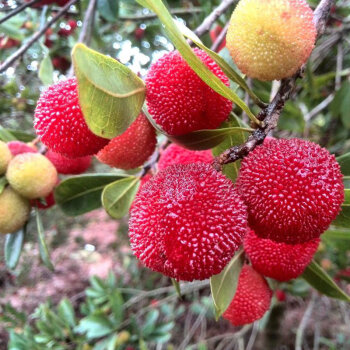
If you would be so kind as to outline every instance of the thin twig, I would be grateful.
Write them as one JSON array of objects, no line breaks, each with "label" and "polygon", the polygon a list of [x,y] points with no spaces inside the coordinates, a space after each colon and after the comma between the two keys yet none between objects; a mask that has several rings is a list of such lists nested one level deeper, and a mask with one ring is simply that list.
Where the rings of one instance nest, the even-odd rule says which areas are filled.
[{"label": "thin twig", "polygon": [[63,16],[65,15],[65,14],[72,5],[78,1],[79,0],[72,0],[66,5],[49,21],[46,24],[42,29],[37,32],[23,45],[13,54],[4,61],[0,66],[0,73],[2,73],[13,63],[18,59],[37,41],[42,37],[49,28]]},{"label": "thin twig", "polygon": [[37,3],[42,0],[31,0],[30,2],[26,2],[17,7],[12,11],[10,12],[5,16],[0,19],[0,24],[4,23],[6,21],[22,11],[28,7],[29,7]]},{"label": "thin twig", "polygon": [[81,31],[77,42],[84,43],[88,46],[91,40],[92,26],[94,22],[95,12],[96,10],[97,0],[91,0],[85,13],[85,14]]},{"label": "thin twig", "polygon": [[216,52],[224,40],[226,36],[226,35],[230,22],[227,22],[227,23],[224,28],[223,28],[218,36],[211,47],[211,50]]},{"label": "thin twig", "polygon": [[[254,132],[243,145],[232,147],[224,152],[214,160],[213,165],[219,172],[224,164],[232,163],[247,156],[250,152],[254,150],[256,146],[262,144],[265,138],[271,131],[277,127],[278,121],[285,104],[287,100],[289,100],[296,87],[296,81],[304,75],[305,65],[298,70],[298,71],[294,76],[282,80],[279,90],[269,105],[259,113],[258,118],[262,123]],[[314,13],[314,21],[317,31],[317,37],[320,37],[324,33],[327,19],[334,1],[335,0],[321,0]]]}]

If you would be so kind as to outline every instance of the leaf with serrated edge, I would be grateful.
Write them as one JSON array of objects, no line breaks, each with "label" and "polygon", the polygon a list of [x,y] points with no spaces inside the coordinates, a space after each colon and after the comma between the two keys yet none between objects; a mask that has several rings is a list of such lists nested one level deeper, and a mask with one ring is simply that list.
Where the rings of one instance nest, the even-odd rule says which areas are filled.
[{"label": "leaf with serrated edge", "polygon": [[146,90],[144,82],[134,73],[130,69],[111,57],[106,56],[88,48],[84,45],[79,43],[73,48],[72,55],[75,71],[78,83],[79,101],[87,124],[93,133],[102,137],[111,139],[123,133],[138,116],[144,103]]},{"label": "leaf with serrated edge", "polygon": [[232,300],[235,294],[241,269],[243,265],[242,257],[244,253],[242,249],[237,252],[229,263],[221,273],[217,275],[211,276],[210,282],[212,297],[214,303],[215,309],[215,315],[217,319],[225,312]]}]

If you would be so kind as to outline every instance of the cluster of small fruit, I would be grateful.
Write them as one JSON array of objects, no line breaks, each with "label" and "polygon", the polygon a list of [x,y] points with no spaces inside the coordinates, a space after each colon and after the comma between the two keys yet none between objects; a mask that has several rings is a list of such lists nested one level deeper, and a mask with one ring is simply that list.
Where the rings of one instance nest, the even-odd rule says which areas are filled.
[{"label": "cluster of small fruit", "polygon": [[53,191],[55,187],[59,182],[58,174],[79,174],[85,172],[89,167],[91,163],[91,157],[84,157],[72,160],[50,150],[46,152],[45,156],[41,154],[33,143],[28,144],[18,141],[12,141],[6,144],[0,140],[0,176],[4,176],[2,186],[0,193],[0,233],[4,234],[13,233],[17,231],[23,227],[27,221],[32,207],[35,206],[41,209],[47,209],[53,206],[55,203]]}]

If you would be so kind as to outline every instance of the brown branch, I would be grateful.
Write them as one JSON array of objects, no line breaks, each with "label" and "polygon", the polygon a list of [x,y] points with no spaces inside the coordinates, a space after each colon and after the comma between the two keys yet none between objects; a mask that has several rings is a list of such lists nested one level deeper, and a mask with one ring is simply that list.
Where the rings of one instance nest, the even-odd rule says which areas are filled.
[{"label": "brown branch", "polygon": [[71,0],[58,12],[56,16],[55,16],[42,27],[42,29],[37,32],[23,45],[14,53],[5,60],[0,66],[0,73],[2,73],[13,63],[18,59],[37,41],[42,37],[49,28],[63,16],[65,15],[65,14],[73,4],[77,2],[79,0]]},{"label": "brown branch", "polygon": [[4,23],[6,21],[22,11],[28,7],[29,7],[37,3],[42,0],[32,0],[29,2],[24,3],[17,7],[12,11],[5,16],[0,19],[0,24]]},{"label": "brown branch", "polygon": [[[224,164],[232,163],[247,156],[252,151],[260,144],[262,144],[269,132],[276,128],[282,111],[287,100],[289,100],[296,87],[296,82],[298,78],[302,77],[305,69],[305,65],[300,68],[296,74],[290,78],[284,79],[281,82],[281,86],[270,104],[266,108],[261,111],[257,117],[263,124],[251,134],[246,142],[239,146],[235,146],[227,150],[215,159],[213,163],[214,166],[219,172]],[[334,1],[335,0],[321,0],[314,12],[314,21],[317,31],[317,37],[320,37],[324,33],[327,19]]]},{"label": "brown branch", "polygon": [[226,35],[229,25],[230,22],[228,22],[224,28],[223,28],[218,36],[211,47],[211,50],[216,52],[217,50],[220,46],[226,37]]},{"label": "brown branch", "polygon": [[90,0],[88,7],[85,14],[83,24],[78,40],[78,42],[84,43],[88,46],[91,40],[92,27],[93,27],[96,9],[97,4],[97,0]]}]

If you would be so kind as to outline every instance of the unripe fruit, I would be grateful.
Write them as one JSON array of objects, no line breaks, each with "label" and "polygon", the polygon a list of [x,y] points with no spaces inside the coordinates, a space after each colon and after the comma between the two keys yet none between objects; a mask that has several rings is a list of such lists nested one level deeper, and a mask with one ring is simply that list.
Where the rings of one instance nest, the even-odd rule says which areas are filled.
[{"label": "unripe fruit", "polygon": [[344,187],[340,167],[335,158],[325,149],[314,143],[298,139],[282,139],[271,141],[258,147],[243,160],[237,184],[243,199],[248,207],[249,225],[259,237],[268,238],[277,242],[292,244],[303,243],[319,237],[329,226],[339,213],[344,199]]},{"label": "unripe fruit", "polygon": [[292,76],[308,59],[314,47],[316,36],[316,29],[313,20],[313,12],[305,0],[240,0],[232,15],[226,39],[228,50],[240,70],[249,77],[264,80],[278,80]]},{"label": "unripe fruit", "polygon": [[10,187],[6,187],[0,195],[0,233],[5,234],[9,233],[13,233],[17,231],[24,226],[29,217],[30,210],[31,208],[28,200],[24,198],[17,193]]},{"label": "unripe fruit", "polygon": [[95,154],[110,141],[95,135],[90,131],[86,123],[79,103],[76,78],[72,78],[50,86],[46,91],[42,93],[38,101],[35,112],[34,126],[37,134],[41,137],[41,141],[49,148],[70,158],[76,158]]},{"label": "unripe fruit", "polygon": [[0,141],[0,175],[2,175],[5,173],[8,166],[12,158],[12,155],[10,150],[6,144],[5,142]]},{"label": "unripe fruit", "polygon": [[144,265],[167,276],[180,280],[190,281],[206,279],[222,271],[240,245],[247,228],[247,216],[245,206],[238,195],[233,183],[222,174],[214,170],[210,165],[204,163],[186,164],[178,164],[170,166],[160,172],[146,183],[138,193],[133,204],[129,225],[129,233],[132,250]]},{"label": "unripe fruit", "polygon": [[194,151],[186,149],[176,144],[170,144],[161,155],[158,164],[158,169],[161,170],[171,165],[176,164],[187,164],[199,162],[206,163],[210,163],[214,160],[211,151],[212,150],[198,151]]},{"label": "unripe fruit", "polygon": [[108,145],[103,148],[97,155],[97,157],[101,162],[113,167],[127,170],[135,168],[143,165],[155,150],[156,144],[157,142],[155,130],[144,115],[140,114],[138,117],[129,127],[124,133],[111,140]]},{"label": "unripe fruit", "polygon": [[84,173],[91,165],[92,157],[88,156],[77,158],[72,159],[66,157],[59,153],[53,152],[55,151],[48,150],[45,155],[51,162],[55,167],[58,173],[63,174],[68,174],[75,175]]},{"label": "unripe fruit", "polygon": [[37,153],[37,148],[36,150],[35,146],[31,146],[23,142],[19,141],[12,141],[7,144],[7,145],[11,152],[13,156],[15,156],[24,153]]},{"label": "unripe fruit", "polygon": [[[232,102],[218,94],[199,78],[182,57],[179,52],[175,51],[165,55],[152,65],[147,76],[146,81],[147,93],[146,100],[149,111],[155,121],[164,131],[170,135],[183,135],[197,130],[206,129],[216,129],[221,123],[227,119],[232,108]],[[229,80],[214,61],[203,51],[195,48],[194,52],[207,67],[229,87]]]},{"label": "unripe fruit", "polygon": [[235,326],[239,326],[251,323],[263,317],[269,308],[271,300],[272,293],[265,279],[249,265],[244,265],[239,276],[237,288],[235,295],[228,308],[223,315],[223,317],[231,322]]},{"label": "unripe fruit", "polygon": [[287,281],[296,278],[303,273],[304,270],[311,261],[317,249],[321,239],[317,238],[308,242],[294,245],[275,242],[269,239],[264,239],[257,236],[251,229],[244,238],[244,248],[249,258],[254,269],[263,275],[280,281]]},{"label": "unripe fruit", "polygon": [[6,176],[10,185],[20,194],[25,197],[31,199],[39,198],[48,196],[53,189],[57,182],[57,172],[53,164],[44,156],[38,153],[26,153],[15,156],[10,163],[7,170]]}]

